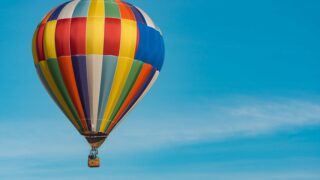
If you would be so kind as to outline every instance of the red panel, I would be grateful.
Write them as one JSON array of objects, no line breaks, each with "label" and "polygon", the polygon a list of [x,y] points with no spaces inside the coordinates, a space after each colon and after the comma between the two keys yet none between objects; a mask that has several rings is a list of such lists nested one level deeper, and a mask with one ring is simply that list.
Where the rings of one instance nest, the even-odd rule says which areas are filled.
[{"label": "red panel", "polygon": [[44,34],[45,24],[40,24],[39,27],[37,35],[36,42],[37,56],[38,54],[39,61],[43,61],[46,60],[45,57],[43,43]]},{"label": "red panel", "polygon": [[121,21],[120,19],[110,18],[106,18],[105,21],[105,28],[104,51],[104,55],[111,55],[118,56],[119,54],[120,45],[121,29]]},{"label": "red panel", "polygon": [[69,56],[71,55],[70,40],[70,35],[71,19],[61,19],[63,20],[58,20],[56,28],[55,40],[56,42],[56,49],[57,55],[58,57],[63,56]]},{"label": "red panel", "polygon": [[86,18],[73,18],[71,22],[70,36],[71,52],[72,55],[85,55],[86,53]]},{"label": "red panel", "polygon": [[134,20],[135,22],[135,18],[134,14],[131,9],[127,4],[120,2],[118,4],[121,14],[121,18],[124,19]]}]

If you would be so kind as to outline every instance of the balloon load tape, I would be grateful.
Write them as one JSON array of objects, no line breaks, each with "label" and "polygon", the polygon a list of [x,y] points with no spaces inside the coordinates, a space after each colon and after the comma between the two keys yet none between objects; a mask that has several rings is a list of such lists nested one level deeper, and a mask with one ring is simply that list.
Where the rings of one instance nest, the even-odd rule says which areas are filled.
[{"label": "balloon load tape", "polygon": [[108,136],[108,134],[104,133],[100,133],[101,132],[97,133],[84,133],[82,134],[86,139],[93,149],[94,148],[99,148],[104,142]]}]

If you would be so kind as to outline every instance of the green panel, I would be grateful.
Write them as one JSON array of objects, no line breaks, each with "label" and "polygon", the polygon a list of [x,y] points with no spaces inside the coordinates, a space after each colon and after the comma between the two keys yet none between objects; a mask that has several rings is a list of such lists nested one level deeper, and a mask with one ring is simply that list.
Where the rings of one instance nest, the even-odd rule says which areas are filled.
[{"label": "green panel", "polygon": [[58,106],[65,115],[67,116],[65,112],[63,112],[63,109],[61,105],[57,99],[54,95],[54,94],[50,88],[45,78],[44,77],[43,72],[42,72],[40,67],[39,64],[35,65],[36,69],[36,70],[40,79],[43,84],[43,85],[47,91],[50,96]]},{"label": "green panel", "polygon": [[115,71],[116,72],[117,63],[118,61],[118,57],[114,56],[107,55],[103,57],[103,63],[101,79],[100,93],[99,108],[98,118],[97,129],[100,129],[100,127],[106,108],[107,103],[109,99],[109,95],[112,87]]},{"label": "green panel", "polygon": [[143,62],[134,60],[129,74],[124,87],[122,90],[121,94],[117,103],[110,117],[111,121],[109,121],[106,127],[107,130],[109,126],[114,119],[116,115],[120,109],[125,100],[133,86],[136,81],[137,78],[140,73],[141,70],[144,63]]},{"label": "green panel", "polygon": [[62,76],[59,67],[59,63],[58,65],[57,59],[51,59],[47,60],[47,63],[53,78],[58,88],[67,104],[71,111],[73,115],[76,119],[78,123],[81,128],[82,131],[83,129],[83,127],[78,114],[71,99],[69,95]]},{"label": "green panel", "polygon": [[[42,73],[40,66],[39,68],[39,64],[37,64],[36,66],[35,64],[37,72],[40,79],[43,84],[43,85],[52,99],[53,99],[56,104],[60,109],[66,117],[68,117],[67,113],[65,113],[62,106],[59,102],[50,88],[48,84],[48,83],[44,77],[43,72]],[[80,130],[76,128],[78,131]],[[72,120],[71,123],[73,124]]]},{"label": "green panel", "polygon": [[113,18],[117,18],[120,19],[121,17],[120,11],[118,6],[119,5],[114,2],[106,1],[105,4],[105,17]]}]

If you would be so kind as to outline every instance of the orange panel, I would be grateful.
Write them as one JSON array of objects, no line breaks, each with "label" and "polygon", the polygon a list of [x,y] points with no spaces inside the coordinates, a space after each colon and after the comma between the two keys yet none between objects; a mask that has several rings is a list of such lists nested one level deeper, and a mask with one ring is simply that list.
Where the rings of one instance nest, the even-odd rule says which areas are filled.
[{"label": "orange panel", "polygon": [[82,104],[79,96],[78,89],[77,87],[75,78],[72,64],[72,60],[70,56],[62,56],[64,57],[59,57],[58,59],[60,70],[62,74],[65,84],[68,90],[70,96],[76,108],[80,118],[83,127],[86,132],[88,130]]},{"label": "orange panel", "polygon": [[127,19],[135,21],[135,17],[134,14],[131,9],[127,4],[120,2],[116,3],[118,4],[120,11],[121,15],[121,19]]},{"label": "orange panel", "polygon": [[117,114],[113,120],[107,131],[108,135],[111,132],[114,127],[121,119],[119,119],[125,112],[128,107],[143,86],[148,77],[148,76],[152,70],[152,66],[148,64],[144,64],[138,77],[134,85],[130,91],[130,92],[125,100]]}]

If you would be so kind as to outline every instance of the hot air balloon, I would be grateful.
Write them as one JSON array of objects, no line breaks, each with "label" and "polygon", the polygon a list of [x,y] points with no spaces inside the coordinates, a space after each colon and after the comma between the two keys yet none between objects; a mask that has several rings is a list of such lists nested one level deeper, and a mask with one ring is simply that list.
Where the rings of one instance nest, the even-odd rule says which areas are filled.
[{"label": "hot air balloon", "polygon": [[120,0],[73,0],[57,6],[45,16],[36,29],[33,39],[33,55],[36,70],[41,81],[47,91],[55,102],[81,135],[86,138],[91,147],[88,163],[89,167],[99,167],[98,149],[104,142],[110,133],[141,100],[150,89],[156,80],[162,67],[164,59],[164,43],[161,31],[144,11],[135,6]]}]

